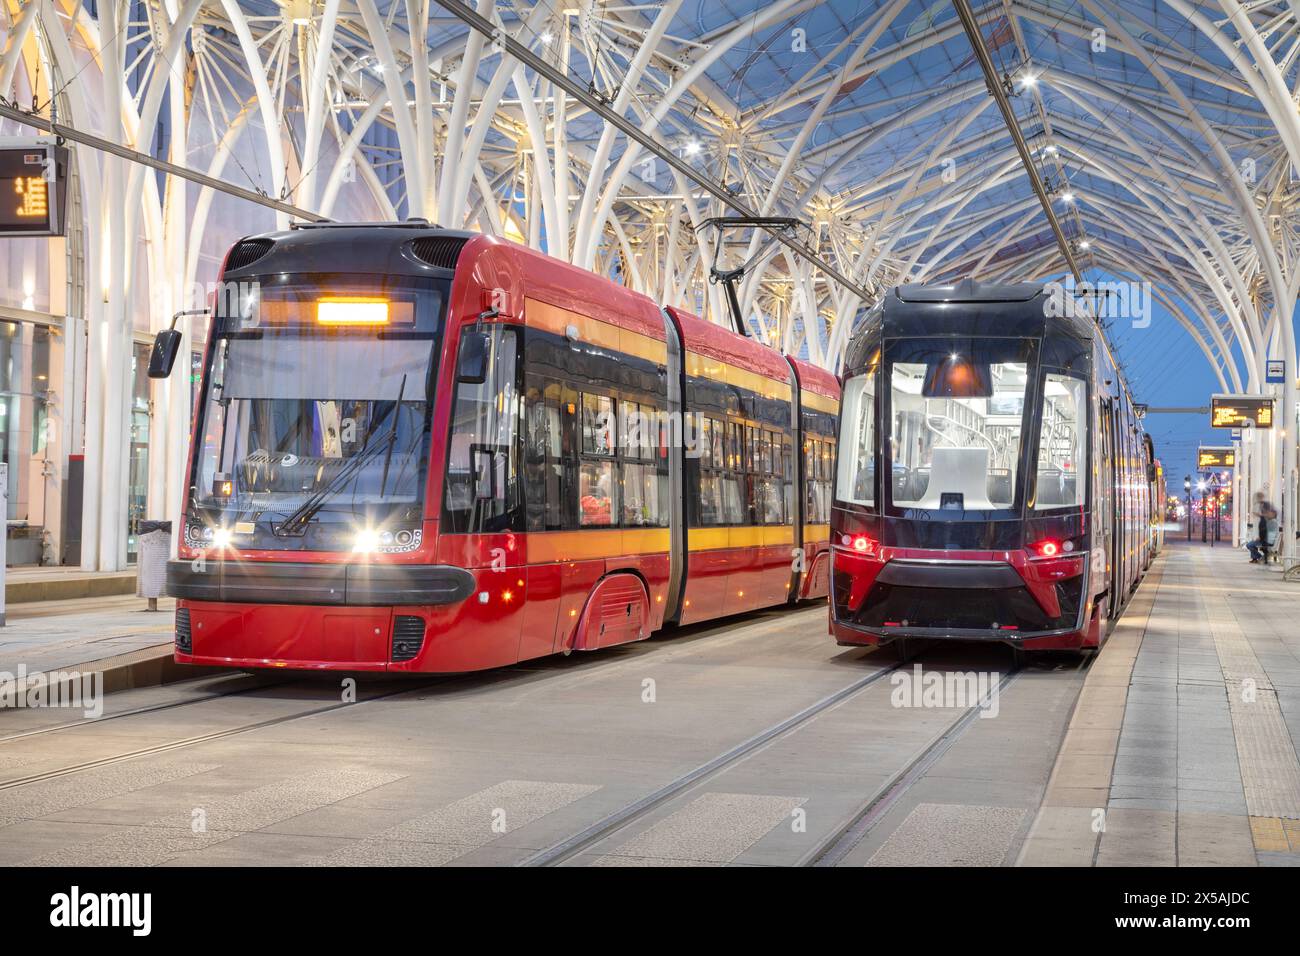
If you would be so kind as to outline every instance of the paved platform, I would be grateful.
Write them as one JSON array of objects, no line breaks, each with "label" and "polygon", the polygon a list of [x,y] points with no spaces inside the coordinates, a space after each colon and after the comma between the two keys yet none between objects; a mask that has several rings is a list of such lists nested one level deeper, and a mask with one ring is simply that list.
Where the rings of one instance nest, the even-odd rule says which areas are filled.
[{"label": "paved platform", "polygon": [[1018,860],[1026,865],[1300,865],[1300,634],[1300,584],[1284,582],[1277,566],[1250,565],[1244,551],[1175,541],[1169,545],[1091,669],[1078,700],[1040,808]]},{"label": "paved platform", "polygon": [[171,599],[159,599],[157,612],[148,612],[146,599],[130,595],[71,600],[30,602],[7,607],[6,625],[0,628],[0,672],[15,673],[21,664],[29,672],[72,668],[103,667],[170,652],[173,628],[175,602]]},{"label": "paved platform", "polygon": [[134,568],[119,572],[85,572],[77,568],[51,567],[21,567],[5,569],[6,604],[13,605],[21,603],[55,601],[133,594],[136,586],[136,572]]}]

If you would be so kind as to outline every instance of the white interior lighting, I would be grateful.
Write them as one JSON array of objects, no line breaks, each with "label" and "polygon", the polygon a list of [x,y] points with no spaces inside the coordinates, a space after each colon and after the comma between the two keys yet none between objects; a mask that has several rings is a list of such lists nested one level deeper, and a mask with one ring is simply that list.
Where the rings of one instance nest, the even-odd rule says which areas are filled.
[{"label": "white interior lighting", "polygon": [[686,155],[693,156],[699,154],[702,148],[700,143],[692,140],[686,144],[685,149]]},{"label": "white interior lighting", "polygon": [[1075,195],[1071,192],[1068,191],[1061,194],[1061,200],[1066,203],[1073,203],[1075,200]]}]

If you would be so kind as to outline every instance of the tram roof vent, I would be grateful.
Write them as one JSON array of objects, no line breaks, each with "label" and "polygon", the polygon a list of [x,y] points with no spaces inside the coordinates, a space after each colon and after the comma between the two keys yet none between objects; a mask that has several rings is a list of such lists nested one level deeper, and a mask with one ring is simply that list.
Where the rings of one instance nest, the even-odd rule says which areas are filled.
[{"label": "tram roof vent", "polygon": [[427,264],[446,269],[454,270],[461,251],[468,240],[464,237],[448,236],[433,236],[414,239],[410,247],[416,257]]},{"label": "tram roof vent", "polygon": [[229,254],[226,264],[227,271],[245,268],[269,253],[274,244],[273,240],[264,238],[246,239],[238,243]]},{"label": "tram roof vent", "polygon": [[966,278],[955,284],[935,285],[910,284],[898,286],[895,291],[898,298],[906,302],[1015,302],[1028,301],[1043,292],[1043,285],[1032,283],[1000,284],[985,284]]}]

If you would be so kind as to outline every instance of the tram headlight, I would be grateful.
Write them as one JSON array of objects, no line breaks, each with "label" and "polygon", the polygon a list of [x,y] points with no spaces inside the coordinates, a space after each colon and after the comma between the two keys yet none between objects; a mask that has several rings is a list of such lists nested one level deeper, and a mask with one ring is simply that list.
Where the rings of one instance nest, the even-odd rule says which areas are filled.
[{"label": "tram headlight", "polygon": [[380,537],[379,533],[371,529],[364,529],[358,532],[354,540],[353,553],[369,553],[375,551],[380,545]]},{"label": "tram headlight", "polygon": [[232,544],[232,535],[230,529],[224,528],[213,529],[212,534],[212,546],[218,549],[226,549]]}]

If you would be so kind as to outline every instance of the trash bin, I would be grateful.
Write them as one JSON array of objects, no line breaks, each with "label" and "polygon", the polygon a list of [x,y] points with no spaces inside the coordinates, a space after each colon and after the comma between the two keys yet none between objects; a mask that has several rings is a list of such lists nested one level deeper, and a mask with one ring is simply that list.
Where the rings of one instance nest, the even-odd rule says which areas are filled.
[{"label": "trash bin", "polygon": [[169,558],[172,526],[170,521],[142,520],[138,527],[137,587],[136,594],[148,598],[148,610],[157,610],[157,599],[166,594],[166,565]]}]

